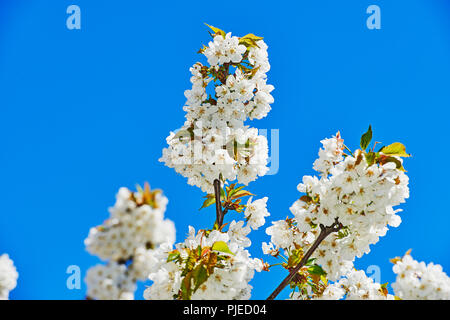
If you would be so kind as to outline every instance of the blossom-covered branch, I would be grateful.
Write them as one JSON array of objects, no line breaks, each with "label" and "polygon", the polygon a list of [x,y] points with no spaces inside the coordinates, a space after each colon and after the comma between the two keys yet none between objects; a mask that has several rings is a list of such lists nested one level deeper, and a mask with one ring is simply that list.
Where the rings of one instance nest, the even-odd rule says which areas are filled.
[{"label": "blossom-covered branch", "polygon": [[334,224],[330,226],[326,227],[321,224],[320,227],[321,231],[319,235],[312,245],[301,259],[299,263],[295,267],[291,269],[288,275],[267,299],[267,300],[271,300],[275,299],[278,294],[289,284],[298,273],[301,268],[305,266],[311,256],[323,240],[330,234],[334,232],[338,232],[342,228],[342,224],[340,224],[337,219]]},{"label": "blossom-covered branch", "polygon": [[[270,265],[261,259],[251,257],[248,248],[252,245],[248,235],[264,225],[268,216],[267,197],[253,200],[255,195],[246,189],[248,184],[267,173],[268,151],[267,139],[245,123],[249,119],[262,119],[271,109],[273,86],[267,84],[267,73],[270,69],[266,44],[262,38],[252,34],[236,37],[210,25],[212,40],[198,52],[206,58],[208,65],[197,62],[190,68],[192,88],[185,91],[186,103],[183,109],[186,113],[184,125],[169,135],[160,161],[186,178],[188,184],[196,186],[206,193],[201,209],[214,206],[215,219],[208,229],[191,227],[185,240],[175,244],[173,223],[163,218],[167,199],[158,191],[151,191],[148,185],[136,192],[120,189],[115,206],[110,210],[111,216],[103,225],[92,229],[86,241],[87,250],[109,263],[90,268],[86,277],[89,299],[133,299],[137,280],[151,279],[152,283],[144,292],[145,299],[250,299],[252,287],[249,283],[256,272],[268,271],[279,264],[289,273],[267,299],[275,299],[287,285],[292,290],[288,299],[300,300],[311,299],[448,299],[450,290],[449,279],[440,266],[415,262],[409,255],[394,259],[397,280],[392,286],[396,295],[389,294],[387,284],[376,283],[362,271],[354,268],[354,261],[370,251],[370,247],[386,234],[389,226],[396,227],[402,222],[397,207],[409,197],[409,179],[403,166],[403,158],[409,157],[403,144],[396,142],[374,151],[377,143],[372,144],[372,128],[362,135],[359,149],[353,151],[345,144],[339,132],[331,138],[322,140],[318,158],[313,165],[319,176],[304,176],[297,189],[304,194],[290,207],[293,217],[274,222],[265,232],[272,237],[270,243],[262,243],[263,253],[284,261]],[[225,221],[231,211],[238,213],[232,221]]]},{"label": "blossom-covered branch", "polygon": [[[267,52],[267,46],[261,37],[250,34],[243,37],[237,37],[211,26],[213,39],[198,52],[206,57],[209,67],[198,62],[190,69],[192,89],[185,92],[186,100],[186,122],[176,133],[171,133],[167,139],[168,147],[164,149],[160,160],[188,179],[188,183],[200,187],[206,194],[202,209],[215,204],[215,222],[213,227],[197,230],[190,226],[188,238],[174,247],[161,247],[155,256],[157,261],[149,277],[154,284],[145,291],[146,299],[249,299],[251,292],[249,282],[253,277],[254,272],[265,269],[265,264],[259,259],[251,258],[246,248],[252,243],[247,237],[251,230],[261,227],[269,214],[266,208],[267,197],[253,201],[253,194],[244,189],[245,185],[267,172],[268,146],[266,137],[258,134],[257,129],[244,125],[245,120],[264,118],[271,109],[273,86],[266,84],[266,72],[270,69]],[[230,211],[242,212],[245,220],[234,220],[224,224],[224,217]],[[245,197],[249,197],[246,204],[241,203]]]},{"label": "blossom-covered branch", "polygon": [[266,137],[258,134],[258,130],[244,125],[246,119],[262,119],[270,111],[273,98],[270,94],[274,87],[266,83],[266,72],[270,69],[267,52],[267,46],[262,38],[249,34],[240,38],[213,27],[213,41],[199,51],[207,58],[210,67],[198,62],[190,69],[192,89],[185,91],[187,101],[183,109],[187,112],[185,124],[175,133],[171,133],[167,139],[168,147],[163,150],[163,155],[160,160],[188,179],[188,183],[200,187],[204,192],[214,193],[213,182],[217,179],[224,181],[236,181],[245,185],[267,172],[268,145]]},{"label": "blossom-covered branch", "polygon": [[450,277],[443,271],[442,266],[432,263],[427,264],[414,260],[408,251],[402,258],[398,257],[390,260],[394,263],[393,270],[395,274],[397,274],[396,280],[392,285],[395,294],[398,298],[408,300],[450,300]]},{"label": "blossom-covered branch", "polygon": [[[281,250],[287,255],[286,262],[283,266],[291,272],[288,278],[292,289],[291,298],[310,299],[320,297],[326,288],[328,281],[337,281],[352,271],[354,259],[370,251],[370,245],[377,243],[380,237],[385,235],[389,225],[395,227],[402,221],[393,207],[404,202],[409,195],[408,179],[403,168],[402,157],[409,157],[402,144],[396,143],[380,148],[377,152],[368,148],[372,138],[372,130],[370,126],[368,131],[361,137],[360,149],[346,154],[344,150],[350,150],[344,144],[339,132],[333,138],[322,140],[323,148],[319,152],[319,157],[314,163],[314,169],[319,172],[321,178],[308,176],[303,177],[303,181],[298,187],[299,192],[306,193],[290,207],[294,217],[275,222],[266,230],[271,237],[271,244],[263,244],[263,251],[275,257],[282,255]],[[339,228],[323,236],[324,226],[332,226],[339,222]],[[281,290],[277,290],[268,298],[273,299]],[[305,252],[312,257],[304,262]],[[283,281],[281,285],[288,285],[287,281]],[[294,277],[292,272],[299,276]]]},{"label": "blossom-covered branch", "polygon": [[168,200],[160,190],[151,190],[147,182],[143,189],[139,187],[137,192],[132,192],[126,188],[121,188],[117,195],[115,204],[110,210],[110,217],[101,225],[91,229],[85,242],[87,250],[92,254],[98,256],[103,260],[107,261],[107,265],[99,264],[89,269],[85,280],[87,284],[87,299],[111,300],[126,299],[133,299],[137,280],[147,280],[153,263],[153,251],[161,245],[175,243],[175,228],[173,222],[164,218],[164,214]]}]

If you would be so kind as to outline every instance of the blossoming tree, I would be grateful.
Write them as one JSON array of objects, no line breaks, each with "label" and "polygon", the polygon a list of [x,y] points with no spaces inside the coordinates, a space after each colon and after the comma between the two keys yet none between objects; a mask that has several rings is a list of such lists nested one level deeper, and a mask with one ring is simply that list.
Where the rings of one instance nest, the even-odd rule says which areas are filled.
[{"label": "blossoming tree", "polygon": [[[158,262],[149,276],[154,284],[145,291],[145,299],[250,299],[251,287],[248,283],[253,277],[255,271],[260,271],[265,267],[260,259],[251,258],[246,248],[252,244],[246,235],[264,225],[265,219],[269,214],[266,208],[267,197],[253,201],[253,195],[243,187],[267,172],[268,147],[266,138],[255,129],[244,124],[247,119],[262,119],[271,109],[273,86],[267,84],[266,72],[270,69],[266,45],[262,38],[251,34],[239,38],[211,26],[213,40],[199,51],[207,58],[209,66],[197,63],[190,69],[192,89],[186,91],[186,122],[176,133],[171,133],[167,139],[168,147],[163,150],[162,162],[188,178],[188,183],[199,187],[208,194],[202,208],[215,204],[216,218],[214,226],[196,231],[193,227],[189,227],[189,237],[182,243],[176,244],[174,248],[162,247],[155,256]],[[242,220],[224,223],[224,217],[230,211],[243,212]],[[246,197],[250,197],[244,205],[241,200]]]},{"label": "blossoming tree", "polygon": [[[262,250],[268,259],[277,259],[282,261],[272,264],[250,256],[248,248],[251,244],[248,234],[264,225],[268,216],[267,197],[253,200],[253,194],[246,189],[248,184],[267,173],[268,153],[267,139],[245,123],[248,119],[262,119],[271,109],[273,86],[267,84],[267,73],[270,68],[266,44],[261,37],[249,34],[239,38],[210,25],[212,40],[199,51],[207,59],[207,65],[197,62],[190,68],[192,88],[186,91],[185,122],[177,131],[170,133],[160,161],[186,178],[188,183],[207,193],[202,208],[214,206],[216,219],[213,226],[196,229],[190,225],[187,239],[174,245],[175,230],[172,222],[163,218],[167,200],[160,191],[150,191],[148,185],[134,193],[124,188],[119,190],[115,206],[110,209],[111,217],[102,225],[91,230],[86,241],[87,250],[109,263],[91,268],[86,278],[89,299],[133,299],[136,280],[150,279],[153,284],[144,291],[145,299],[250,299],[252,287],[249,283],[256,272],[269,271],[276,265],[286,269],[288,274],[268,298],[274,300],[285,287],[292,289],[289,298],[297,300],[322,299],[450,299],[450,279],[438,265],[420,263],[412,259],[409,252],[402,258],[393,259],[397,280],[392,286],[395,295],[388,293],[387,286],[375,282],[364,273],[354,268],[354,260],[370,252],[370,246],[376,244],[389,228],[400,226],[399,206],[409,197],[408,177],[403,166],[403,158],[409,157],[403,144],[396,142],[376,149],[376,143],[372,144],[372,128],[362,135],[359,149],[353,151],[345,144],[339,132],[333,137],[321,141],[323,146],[313,167],[319,176],[305,176],[297,188],[303,195],[290,207],[293,216],[273,223],[265,232],[270,236],[270,243],[262,242]],[[225,217],[231,210],[240,213],[241,218],[226,222]]]},{"label": "blossoming tree", "polygon": [[[354,259],[370,251],[370,246],[378,242],[380,237],[385,235],[389,226],[397,227],[402,221],[393,207],[403,203],[409,195],[408,178],[404,172],[401,157],[409,157],[401,143],[396,143],[380,148],[378,152],[368,148],[372,137],[372,131],[370,126],[368,131],[361,137],[360,149],[352,153],[338,133],[333,138],[322,140],[323,148],[319,152],[319,157],[314,163],[314,168],[321,177],[304,176],[297,189],[305,194],[291,206],[291,211],[295,217],[275,222],[266,230],[271,237],[271,242],[263,245],[264,252],[275,257],[286,257],[287,261],[282,266],[289,270],[289,274],[275,291],[270,295],[269,299],[275,298],[282,289],[289,284],[293,290],[291,299],[304,299],[320,297],[335,297],[340,295],[326,286],[329,280],[339,282],[341,277],[348,275],[344,282],[366,277],[361,272],[355,273],[353,263]],[[370,288],[379,288],[374,291],[369,289],[367,298],[388,297],[385,291],[378,285],[368,285],[372,282],[366,279],[366,283]]]}]

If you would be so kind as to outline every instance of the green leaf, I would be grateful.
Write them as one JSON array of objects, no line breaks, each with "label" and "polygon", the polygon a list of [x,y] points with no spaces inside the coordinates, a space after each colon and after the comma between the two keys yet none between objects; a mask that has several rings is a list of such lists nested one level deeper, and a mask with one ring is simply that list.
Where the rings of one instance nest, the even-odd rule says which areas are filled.
[{"label": "green leaf", "polygon": [[184,276],[191,272],[195,265],[197,258],[194,250],[192,250],[189,254],[185,261],[185,266],[182,273],[182,276]]},{"label": "green leaf", "polygon": [[319,265],[314,265],[309,268],[308,267],[308,272],[313,275],[323,276],[327,274]]},{"label": "green leaf", "polygon": [[144,191],[142,187],[138,184],[137,183],[136,188],[138,192],[139,193],[143,193]]},{"label": "green leaf", "polygon": [[225,39],[226,34],[225,31],[222,30],[218,28],[211,26],[206,23],[204,24],[214,31],[214,34],[219,34],[223,36]]},{"label": "green leaf", "polygon": [[236,199],[242,197],[248,196],[252,196],[255,195],[250,192],[245,190],[239,190],[239,191],[233,194],[230,198],[231,199]]},{"label": "green leaf", "polygon": [[209,194],[203,204],[199,210],[202,210],[200,209],[205,208],[215,203],[215,198],[213,194],[211,198]]},{"label": "green leaf", "polygon": [[388,290],[387,288],[388,282],[380,285],[380,290],[383,295],[386,296],[388,295]]},{"label": "green leaf", "polygon": [[377,154],[374,152],[371,151],[367,153],[366,152],[365,157],[366,161],[368,166],[370,166],[374,164],[375,163]]},{"label": "green leaf", "polygon": [[212,246],[212,250],[220,252],[229,254],[234,255],[230,250],[227,244],[223,241],[216,241]]},{"label": "green leaf", "polygon": [[292,250],[290,255],[288,259],[288,265],[291,267],[296,267],[303,257],[303,252],[302,248],[298,248],[300,249],[296,249]]},{"label": "green leaf", "polygon": [[206,267],[204,265],[200,264],[193,270],[194,286],[194,292],[205,282],[207,281],[208,277],[208,275]]},{"label": "green leaf", "polygon": [[368,131],[362,135],[360,143],[362,150],[366,150],[370,143],[372,139],[372,132],[371,125],[369,125]]},{"label": "green leaf", "polygon": [[260,37],[255,35],[251,33],[249,34],[248,34],[240,38],[241,39],[251,39],[255,41],[258,41],[263,39],[263,37]]},{"label": "green leaf", "polygon": [[341,229],[338,233],[338,239],[341,239],[347,237],[349,234],[349,230],[348,228],[345,228]]},{"label": "green leaf", "polygon": [[382,147],[379,151],[380,152],[387,155],[402,157],[410,157],[411,155],[406,153],[406,148],[402,143],[396,142],[392,144],[387,146]]},{"label": "green leaf", "polygon": [[231,189],[228,193],[228,197],[231,197],[232,196],[237,192],[243,189],[246,186],[240,186],[240,187],[233,189],[235,188]]},{"label": "green leaf", "polygon": [[178,259],[179,257],[180,259],[180,254],[177,250],[176,252],[170,252],[167,259],[167,262],[173,261]]},{"label": "green leaf", "polygon": [[402,163],[399,159],[392,156],[381,155],[378,160],[381,164],[386,164],[384,163],[392,162],[396,164],[396,168],[402,171],[406,171],[405,170],[402,164]]},{"label": "green leaf", "polygon": [[236,184],[237,183],[234,183],[230,184],[231,185],[225,187],[226,191],[226,192],[229,196],[231,190],[233,190],[235,188]]},{"label": "green leaf", "polygon": [[253,34],[248,34],[239,39],[239,44],[245,45],[247,47],[258,47],[257,42],[258,41],[263,39],[262,37],[256,36]]},{"label": "green leaf", "polygon": [[198,50],[200,51],[196,52],[202,54],[205,50],[205,49],[209,48],[203,44],[201,49]]},{"label": "green leaf", "polygon": [[315,258],[312,258],[308,259],[308,260],[305,265],[305,266],[309,266],[313,264],[312,263],[317,259]]},{"label": "green leaf", "polygon": [[180,290],[181,288],[181,296],[183,300],[190,300],[191,298],[192,291],[191,286],[192,272],[189,272],[189,273],[185,275],[184,279],[182,280]]}]

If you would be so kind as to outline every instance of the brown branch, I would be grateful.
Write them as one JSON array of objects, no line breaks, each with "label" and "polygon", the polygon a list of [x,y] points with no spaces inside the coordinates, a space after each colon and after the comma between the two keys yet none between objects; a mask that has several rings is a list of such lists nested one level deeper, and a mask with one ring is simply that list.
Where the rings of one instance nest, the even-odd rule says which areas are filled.
[{"label": "brown branch", "polygon": [[229,209],[232,209],[232,207],[231,207],[227,205],[227,207],[226,205],[223,211],[223,216],[225,216]]},{"label": "brown branch", "polygon": [[223,223],[224,214],[222,211],[221,199],[220,198],[221,188],[221,184],[219,179],[215,179],[213,183],[214,187],[215,196],[216,210],[216,223],[219,230]]},{"label": "brown branch", "polygon": [[276,297],[291,281],[302,267],[306,264],[310,257],[324,239],[330,234],[338,231],[343,227],[341,223],[339,223],[337,219],[331,226],[325,227],[322,224],[320,225],[321,231],[318,237],[296,267],[292,269],[288,275],[273,292],[266,300],[274,300]]}]

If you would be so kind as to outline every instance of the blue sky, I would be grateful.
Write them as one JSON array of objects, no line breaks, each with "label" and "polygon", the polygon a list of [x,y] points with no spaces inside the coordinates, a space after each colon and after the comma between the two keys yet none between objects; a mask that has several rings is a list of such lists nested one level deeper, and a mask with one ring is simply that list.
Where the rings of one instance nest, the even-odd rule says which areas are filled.
[{"label": "blue sky", "polygon": [[[259,128],[280,130],[280,165],[278,174],[260,178],[249,187],[257,196],[269,196],[269,209],[274,220],[287,217],[290,205],[299,197],[296,187],[304,174],[313,174],[312,166],[322,139],[340,130],[348,146],[356,148],[362,133],[372,124],[375,140],[385,143],[401,141],[413,155],[405,164],[410,180],[411,197],[403,207],[402,225],[393,229],[356,264],[361,270],[375,264],[381,267],[381,282],[392,282],[394,277],[389,259],[411,248],[415,259],[440,263],[450,274],[450,239],[446,228],[450,223],[448,208],[450,171],[446,170],[450,152],[448,140],[450,53],[450,5],[446,0],[372,1],[260,1],[252,3],[231,0],[220,4],[203,1],[102,1],[0,0],[0,199],[0,253],[7,252],[14,260],[20,274],[18,286],[11,294],[12,299],[82,299],[85,292],[84,282],[81,290],[68,290],[66,286],[66,267],[79,264],[83,278],[88,267],[100,261],[85,251],[83,241],[91,227],[103,221],[119,187],[130,187],[149,181],[152,187],[163,189],[170,201],[166,216],[176,222],[178,241],[183,241],[189,224],[198,228],[211,226],[215,217],[213,209],[198,211],[204,194],[170,169],[158,162],[167,134],[183,124],[184,90],[190,88],[188,68],[202,57],[195,52],[210,39],[204,21],[239,36],[251,33],[263,36],[268,46],[271,65],[268,82],[275,86],[273,108],[268,117],[250,124]],[[265,299],[286,274],[281,269],[255,275],[253,299]],[[82,30],[67,30],[66,9],[72,3],[81,7]],[[381,30],[368,30],[366,8],[373,3],[381,7]],[[261,256],[260,243],[269,239],[262,229],[253,234],[253,255]]]}]

